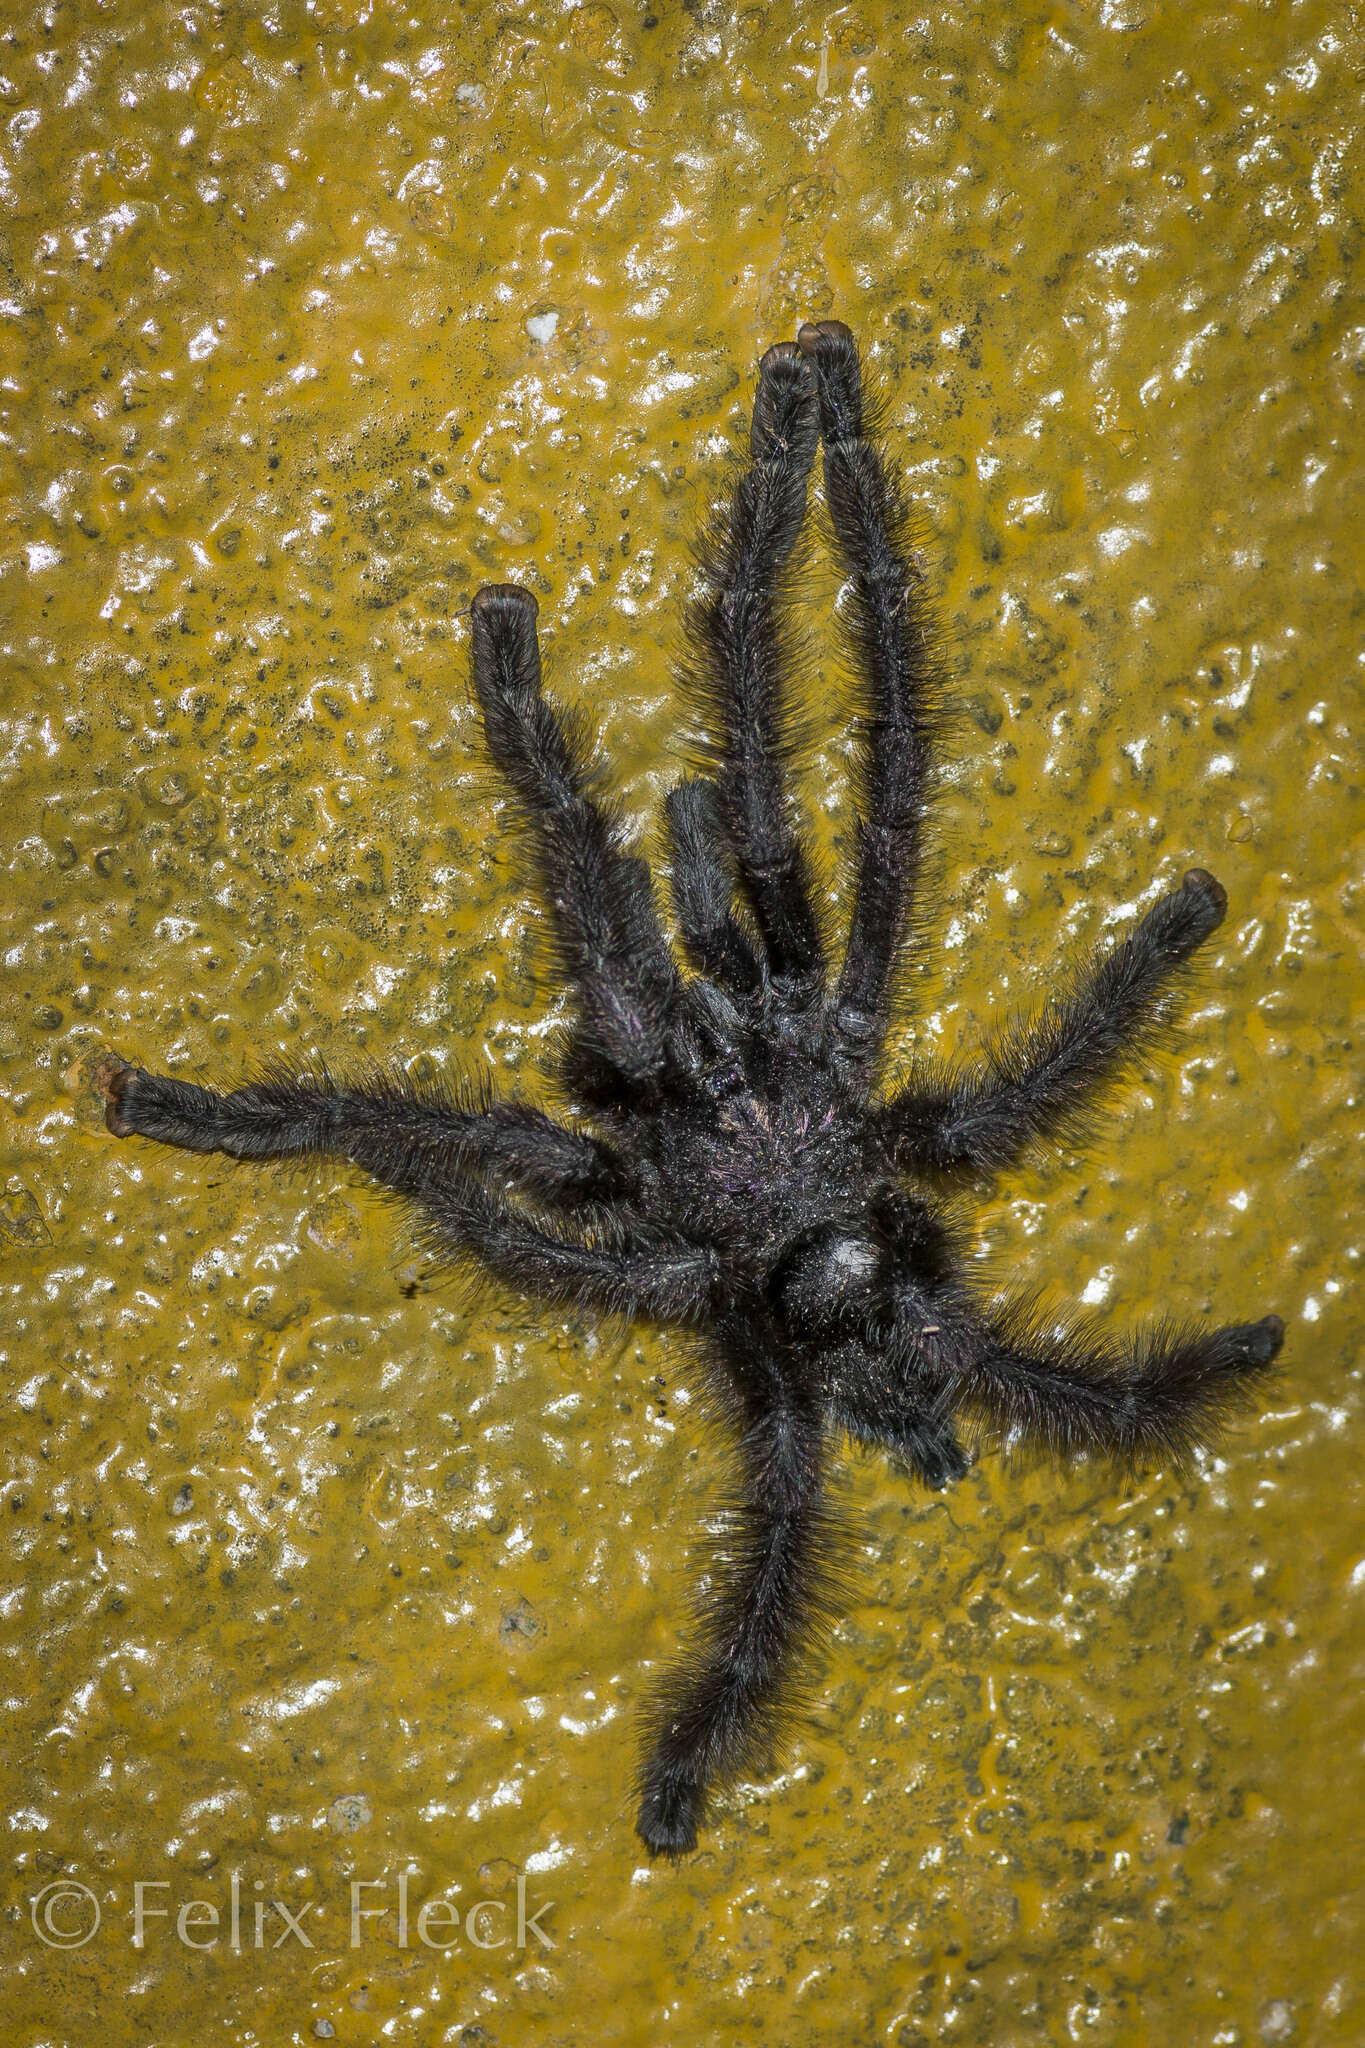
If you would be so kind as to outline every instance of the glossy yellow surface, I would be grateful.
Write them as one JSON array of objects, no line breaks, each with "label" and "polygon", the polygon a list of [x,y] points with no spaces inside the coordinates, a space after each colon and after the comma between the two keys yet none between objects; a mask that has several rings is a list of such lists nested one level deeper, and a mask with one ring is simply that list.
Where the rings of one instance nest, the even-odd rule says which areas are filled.
[{"label": "glossy yellow surface", "polygon": [[[0,1209],[8,1495],[3,1589],[6,2044],[779,2042],[1357,2044],[1362,2041],[1360,1162],[1361,42],[1345,3],[1160,7],[1147,0],[806,8],[272,5],[75,4],[10,8],[0,40],[4,961],[5,1190]],[[91,1074],[104,1048],[232,1085],[261,1057],[400,1058],[532,1088],[559,993],[537,965],[537,913],[468,702],[466,600],[504,575],[538,589],[550,683],[596,721],[630,817],[648,834],[680,758],[668,656],[697,522],[720,483],[763,345],[826,312],[849,320],[875,367],[928,529],[959,704],[939,802],[944,937],[914,981],[921,1044],[962,1046],[1198,861],[1218,871],[1232,902],[1173,1053],[1117,1098],[1103,1143],[983,1190],[978,1247],[988,1276],[1114,1317],[1283,1315],[1289,1330],[1276,1394],[1188,1479],[984,1462],[944,1500],[869,1457],[847,1461],[863,1545],[857,1588],[780,1774],[727,1796],[695,1861],[647,1869],[632,1833],[636,1702],[675,1645],[718,1457],[689,1403],[682,1345],[649,1332],[586,1328],[431,1273],[388,1204],[347,1174],[256,1171],[108,1138]],[[802,786],[841,896],[849,689],[827,658]],[[28,1901],[73,1880],[100,1903],[98,1934],[62,1951],[35,1934]],[[834,579],[819,552],[810,585],[819,653]],[[348,1885],[391,1911],[349,1933]],[[46,1896],[52,1928],[81,1934],[80,1902]]]}]

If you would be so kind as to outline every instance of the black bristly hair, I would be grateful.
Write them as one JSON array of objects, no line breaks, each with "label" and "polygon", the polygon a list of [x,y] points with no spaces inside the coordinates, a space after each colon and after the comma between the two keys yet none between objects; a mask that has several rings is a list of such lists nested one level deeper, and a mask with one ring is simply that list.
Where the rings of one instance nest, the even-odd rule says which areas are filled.
[{"label": "black bristly hair", "polygon": [[[935,717],[934,639],[901,478],[870,429],[857,350],[846,326],[823,320],[762,358],[746,467],[704,549],[705,588],[690,614],[695,680],[712,721],[708,770],[679,782],[667,801],[673,899],[688,970],[668,947],[645,862],[625,849],[617,819],[595,792],[582,737],[542,694],[535,599],[518,585],[487,585],[471,603],[473,677],[491,752],[525,814],[576,1017],[563,1067],[585,1111],[577,1121],[382,1074],[350,1082],[277,1068],[227,1094],[107,1058],[100,1071],[111,1131],[241,1159],[345,1159],[409,1202],[443,1255],[470,1260],[539,1300],[679,1325],[696,1333],[700,1379],[733,1428],[735,1459],[727,1539],[685,1659],[660,1685],[641,1773],[638,1831],[652,1854],[692,1850],[713,1787],[763,1760],[800,1676],[801,1652],[838,1607],[838,1523],[830,1501],[830,1462],[840,1435],[896,1452],[928,1487],[948,1486],[968,1468],[956,1421],[965,1415],[1063,1454],[1098,1452],[1124,1462],[1185,1459],[1249,1393],[1281,1348],[1278,1317],[1209,1330],[1166,1321],[1124,1340],[1048,1323],[1030,1307],[978,1302],[934,1183],[939,1176],[1002,1168],[1040,1141],[1073,1132],[1096,1088],[1123,1070],[1168,1020],[1183,966],[1223,919],[1225,892],[1198,867],[1160,898],[1117,947],[1073,971],[1032,1021],[1006,1028],[979,1058],[881,1076],[898,961],[923,930],[923,826]],[[790,738],[783,611],[817,446],[863,695],[849,938],[832,964],[784,766]]]}]

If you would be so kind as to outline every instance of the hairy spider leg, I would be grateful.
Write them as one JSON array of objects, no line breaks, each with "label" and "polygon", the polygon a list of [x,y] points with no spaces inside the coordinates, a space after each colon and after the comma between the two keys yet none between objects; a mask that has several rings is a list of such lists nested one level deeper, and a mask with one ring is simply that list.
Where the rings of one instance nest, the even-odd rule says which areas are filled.
[{"label": "hairy spider leg", "polygon": [[[668,802],[678,926],[696,973],[685,978],[664,941],[644,863],[625,854],[613,811],[597,803],[582,733],[542,699],[534,598],[513,586],[487,586],[472,602],[473,675],[492,750],[526,813],[580,1021],[563,1070],[596,1108],[606,1141],[530,1109],[380,1074],[354,1084],[276,1068],[226,1094],[106,1059],[99,1070],[110,1130],[238,1158],[344,1157],[414,1204],[437,1254],[479,1263],[506,1284],[556,1304],[686,1326],[700,1334],[709,1390],[735,1426],[739,1457],[729,1548],[703,1589],[695,1652],[659,1694],[637,1826],[652,1854],[692,1850],[714,1781],[763,1762],[792,1690],[799,1651],[832,1615],[839,1526],[825,1489],[835,1427],[902,1453],[929,1485],[945,1485],[967,1465],[951,1420],[962,1412],[1065,1453],[1094,1449],[1126,1461],[1187,1456],[1276,1359],[1284,1334],[1279,1318],[1209,1331],[1162,1322],[1123,1340],[1049,1327],[1037,1311],[977,1304],[946,1211],[897,1184],[894,1169],[992,1168],[1048,1132],[1078,1129],[1085,1095],[1150,1041],[1168,1015],[1177,972],[1225,915],[1223,890],[1199,869],[1157,903],[1120,947],[1072,978],[1035,1018],[1002,1033],[975,1066],[930,1067],[877,1107],[864,1088],[885,1035],[899,946],[915,921],[933,679],[897,471],[872,446],[856,350],[845,328],[829,321],[763,358],[751,432],[751,463],[707,552],[709,592],[692,617],[718,734],[710,774],[684,784]],[[817,439],[824,435],[826,483],[868,697],[850,936],[833,998],[805,860],[781,770],[792,727],[782,693],[780,627]]]},{"label": "hairy spider leg", "polygon": [[914,1384],[898,1371],[896,1359],[855,1340],[840,1345],[829,1361],[830,1392],[828,1407],[831,1422],[859,1444],[900,1455],[929,1488],[940,1490],[964,1476],[971,1464],[946,1412],[944,1392],[931,1384]]},{"label": "hairy spider leg", "polygon": [[555,1303],[635,1319],[697,1327],[710,1319],[719,1276],[716,1254],[669,1232],[649,1228],[622,1208],[593,1217],[594,1238],[567,1234],[567,1225],[545,1226],[527,1217],[495,1192],[467,1181],[426,1186],[415,1192],[429,1224],[425,1241],[438,1254],[470,1254],[503,1283]]},{"label": "hairy spider leg", "polygon": [[[109,1060],[101,1070],[109,1127],[118,1136],[137,1134],[193,1151],[257,1160],[344,1158],[419,1206],[428,1222],[426,1237],[437,1254],[473,1254],[504,1282],[558,1302],[665,1322],[695,1323],[706,1311],[715,1279],[715,1255],[688,1242],[643,1227],[620,1200],[622,1169],[605,1146],[521,1105],[505,1104],[480,1113],[415,1098],[387,1079],[349,1088],[322,1077],[279,1077],[224,1094]],[[569,1212],[590,1201],[593,1240],[545,1227],[511,1204],[504,1189],[479,1183],[478,1173],[512,1183],[516,1191]]]},{"label": "hairy spider leg", "polygon": [[110,1058],[101,1063],[98,1078],[106,1096],[106,1124],[116,1136],[140,1135],[178,1148],[250,1161],[346,1159],[395,1192],[416,1195],[433,1183],[474,1176],[511,1185],[518,1193],[554,1208],[617,1201],[632,1190],[631,1171],[605,1143],[517,1102],[473,1107],[447,1092],[381,1073],[354,1084],[339,1081],[325,1070],[301,1074],[277,1072],[226,1094]]},{"label": "hairy spider leg", "polygon": [[715,783],[698,776],[673,787],[665,802],[672,858],[672,896],[681,934],[688,956],[701,974],[735,997],[755,996],[762,975],[751,941],[734,909],[734,861]]},{"label": "hairy spider leg", "polygon": [[1193,869],[1149,910],[1128,938],[1110,953],[1074,975],[1033,1020],[1009,1029],[987,1050],[984,1065],[918,1070],[885,1104],[878,1119],[900,1165],[922,1170],[995,1169],[1010,1164],[1034,1142],[1052,1134],[1081,1135],[1091,1091],[1120,1073],[1159,1035],[1173,1008],[1179,970],[1222,921],[1227,903],[1223,887],[1204,870]]},{"label": "hairy spider leg", "polygon": [[513,788],[534,831],[543,885],[552,905],[565,973],[579,994],[581,1043],[627,1084],[651,1088],[669,1065],[669,1026],[676,1004],[677,974],[655,910],[646,862],[621,851],[615,818],[589,794],[585,746],[573,728],[542,697],[535,597],[518,585],[483,586],[471,601],[473,676],[493,757]]},{"label": "hairy spider leg", "polygon": [[[784,719],[780,621],[785,577],[805,516],[809,475],[818,438],[817,402],[813,376],[794,343],[781,343],[763,355],[750,432],[751,465],[735,486],[726,522],[701,541],[708,591],[688,615],[697,655],[690,675],[719,730],[715,787],[746,895],[752,905],[778,1000],[801,1008],[823,985],[824,961],[805,855],[795,828],[783,771],[788,732]],[[692,822],[704,829],[708,821],[699,811]]]},{"label": "hairy spider leg", "polygon": [[875,1199],[866,1219],[872,1233],[868,1243],[880,1245],[879,1270],[861,1304],[835,1305],[836,1318],[854,1325],[836,1332],[824,1357],[823,1376],[831,1422],[861,1444],[899,1454],[928,1486],[937,1490],[957,1480],[969,1469],[970,1461],[951,1424],[952,1403],[943,1386],[907,1369],[906,1346],[895,1342],[890,1321],[905,1289],[949,1286],[959,1258],[950,1228],[932,1203],[890,1192]]},{"label": "hairy spider leg", "polygon": [[823,1498],[822,1416],[819,1402],[803,1386],[786,1359],[765,1351],[751,1331],[739,1331],[724,1346],[743,1401],[745,1423],[739,1447],[740,1496],[732,1515],[732,1538],[699,1623],[702,1637],[692,1661],[669,1673],[657,1699],[654,1740],[642,1766],[637,1831],[652,1854],[679,1856],[694,1849],[710,1783],[763,1763],[776,1716],[789,1701],[797,1652],[828,1622],[833,1585],[829,1562],[839,1533]]},{"label": "hairy spider leg", "polygon": [[859,760],[856,868],[851,926],[832,1012],[844,1060],[870,1066],[881,1053],[901,946],[915,915],[915,892],[922,859],[923,822],[934,725],[934,688],[937,672],[924,579],[911,546],[911,521],[899,470],[866,432],[859,356],[852,335],[841,321],[803,325],[797,343],[814,367],[818,392],[825,492],[839,558],[849,581],[849,624],[856,667],[864,679],[868,701]]},{"label": "hairy spider leg", "polygon": [[982,1313],[961,1290],[922,1290],[906,1285],[899,1294],[889,1349],[903,1358],[909,1386],[934,1389],[950,1405],[974,1408],[998,1428],[1064,1456],[1097,1451],[1134,1466],[1147,1458],[1184,1463],[1249,1395],[1251,1384],[1266,1372],[1281,1349],[1285,1326],[1275,1314],[1249,1324],[1210,1329],[1161,1323],[1126,1338],[1098,1339],[1075,1328],[1048,1332],[1038,1329],[1036,1312],[1018,1306],[993,1314]]}]

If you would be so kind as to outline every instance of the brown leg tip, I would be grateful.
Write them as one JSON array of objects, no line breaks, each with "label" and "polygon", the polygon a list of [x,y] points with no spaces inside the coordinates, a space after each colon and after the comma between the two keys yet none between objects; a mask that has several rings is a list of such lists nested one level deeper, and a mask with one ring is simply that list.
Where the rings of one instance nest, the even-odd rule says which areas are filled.
[{"label": "brown leg tip", "polygon": [[772,370],[776,365],[793,362],[804,362],[804,358],[797,344],[792,341],[780,341],[771,345],[761,357],[759,366],[761,374]]},{"label": "brown leg tip", "polygon": [[1282,1318],[1274,1313],[1263,1318],[1258,1327],[1265,1335],[1270,1357],[1277,1355],[1283,1343],[1285,1328]]},{"label": "brown leg tip", "polygon": [[1226,912],[1227,904],[1227,892],[1213,875],[1203,868],[1192,868],[1185,873],[1182,882],[1183,889],[1201,899],[1206,905],[1211,918],[1210,928],[1221,922]]},{"label": "brown leg tip", "polygon": [[533,617],[538,613],[538,602],[533,592],[520,585],[507,583],[483,585],[471,599],[471,613],[476,615],[501,610],[528,610]]},{"label": "brown leg tip", "polygon": [[134,1126],[124,1117],[122,1103],[130,1081],[139,1071],[131,1064],[111,1054],[102,1057],[95,1069],[95,1081],[105,1098],[105,1120],[108,1130],[114,1135],[122,1138],[133,1134]]},{"label": "brown leg tip", "polygon": [[797,344],[804,354],[811,355],[816,353],[823,343],[830,342],[853,346],[852,332],[846,324],[837,320],[825,320],[815,323],[805,322],[798,331]]}]

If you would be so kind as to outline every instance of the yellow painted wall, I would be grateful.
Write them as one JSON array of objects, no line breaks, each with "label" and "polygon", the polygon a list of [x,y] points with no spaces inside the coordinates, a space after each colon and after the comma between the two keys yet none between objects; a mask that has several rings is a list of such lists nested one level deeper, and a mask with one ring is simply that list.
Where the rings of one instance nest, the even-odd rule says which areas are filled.
[{"label": "yellow painted wall", "polygon": [[[1339,0],[1177,7],[1150,0],[788,7],[204,5],[54,3],[9,8],[0,35],[0,319],[4,1174],[0,1237],[5,1413],[3,2043],[723,2043],[1357,2045],[1365,2036],[1358,1865],[1365,1528],[1360,1473],[1361,562],[1360,36]],[[648,1869],[632,1832],[636,1702],[675,1646],[716,1457],[689,1407],[682,1345],[451,1287],[412,1253],[396,1211],[348,1174],[254,1171],[109,1138],[92,1072],[103,1049],[233,1085],[262,1056],[419,1060],[532,1088],[558,992],[537,965],[536,912],[468,701],[467,598],[503,575],[538,589],[551,687],[597,722],[629,815],[647,834],[679,760],[668,655],[697,522],[720,484],[764,345],[827,312],[858,331],[925,516],[959,707],[939,799],[944,936],[913,977],[919,1044],[961,1047],[1197,861],[1225,880],[1231,904],[1173,1053],[1116,1100],[1102,1142],[982,1191],[979,1248],[989,1276],[1128,1323],[1166,1311],[1236,1320],[1278,1309],[1289,1328],[1275,1395],[1187,1478],[983,1461],[951,1497],[930,1499],[876,1458],[847,1460],[863,1569],[785,1768],[726,1797],[695,1861]],[[843,907],[848,688],[826,660],[803,787]],[[80,1947],[44,1944],[28,1901],[70,1881],[90,1888],[103,1923]],[[413,1927],[429,1898],[487,1910],[438,1955]],[[197,1898],[221,1910],[216,1945],[191,1949],[173,1916]],[[406,1872],[411,1913],[348,1927],[347,1885],[393,1908]],[[821,554],[811,584],[817,650],[835,585]],[[517,1876],[551,1940],[515,1940]],[[170,1914],[130,1941],[135,1884]],[[79,1935],[81,1903],[47,1894],[52,1927]]]}]

